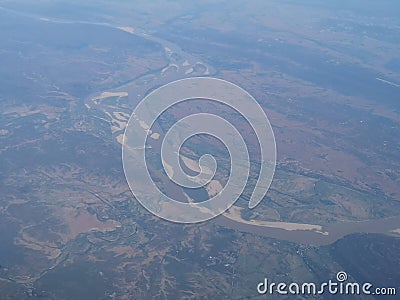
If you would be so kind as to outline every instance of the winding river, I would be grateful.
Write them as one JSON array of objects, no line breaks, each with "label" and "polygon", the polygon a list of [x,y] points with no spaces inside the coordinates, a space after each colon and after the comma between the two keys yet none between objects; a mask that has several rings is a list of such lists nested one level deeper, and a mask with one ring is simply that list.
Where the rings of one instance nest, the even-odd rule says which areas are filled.
[{"label": "winding river", "polygon": [[[93,99],[102,93],[98,93],[91,95],[84,100],[88,108],[94,105],[99,109],[110,115],[116,112],[123,111],[127,112],[131,111],[135,104],[142,99],[144,95],[156,87],[178,79],[194,76],[213,76],[216,72],[215,68],[203,62],[194,56],[183,51],[179,46],[155,36],[150,35],[143,30],[119,26],[106,23],[101,23],[55,19],[31,14],[17,12],[0,7],[1,10],[31,18],[44,22],[71,24],[93,25],[121,30],[127,32],[127,38],[131,35],[135,35],[159,44],[161,45],[165,52],[165,57],[169,63],[160,69],[143,75],[130,81],[119,87],[105,92],[112,96],[119,95],[125,96],[129,94],[128,101],[123,104],[117,102],[114,111],[110,111],[110,106],[103,106],[101,101],[94,103]],[[343,222],[324,226],[314,225],[320,227],[321,230],[309,229],[290,229],[280,228],[279,222],[276,222],[278,226],[264,223],[252,222],[243,219],[239,214],[233,218],[226,215],[222,215],[211,221],[215,224],[240,231],[292,242],[317,246],[330,244],[347,235],[357,233],[369,233],[394,234],[400,236],[400,216],[373,220],[369,220],[357,222]],[[116,137],[122,133],[124,128],[123,125],[118,132],[113,133]]]}]

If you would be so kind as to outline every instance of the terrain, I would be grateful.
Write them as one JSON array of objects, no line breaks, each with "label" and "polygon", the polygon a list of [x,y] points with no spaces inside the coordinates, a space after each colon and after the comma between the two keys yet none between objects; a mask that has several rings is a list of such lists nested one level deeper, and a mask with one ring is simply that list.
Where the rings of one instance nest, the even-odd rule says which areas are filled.
[{"label": "terrain", "polygon": [[[204,1],[200,2],[128,1],[109,2],[98,0],[85,3],[74,1],[25,1],[0,1],[0,299],[258,299],[256,286],[265,276],[278,281],[326,281],[335,277],[338,271],[346,271],[352,280],[400,288],[399,254],[400,228],[400,67],[400,5],[394,0],[381,5],[371,1],[308,1],[300,4],[295,1]],[[232,81],[250,92],[263,107],[274,129],[278,152],[277,167],[273,183],[262,204],[253,210],[247,209],[248,194],[244,194],[227,213],[209,222],[191,225],[172,224],[153,216],[135,200],[125,180],[121,160],[121,146],[124,129],[134,106],[149,92],[170,81],[191,76],[212,76]],[[205,147],[219,154],[221,150],[206,138],[193,141],[185,151],[186,166],[190,169]],[[196,110],[213,112],[237,120],[237,116],[221,107],[195,105],[173,108],[168,117],[179,118]],[[223,169],[216,186],[189,195],[198,199],[215,192],[227,179]],[[155,129],[154,144],[163,137],[163,125],[168,125],[169,119]]]}]

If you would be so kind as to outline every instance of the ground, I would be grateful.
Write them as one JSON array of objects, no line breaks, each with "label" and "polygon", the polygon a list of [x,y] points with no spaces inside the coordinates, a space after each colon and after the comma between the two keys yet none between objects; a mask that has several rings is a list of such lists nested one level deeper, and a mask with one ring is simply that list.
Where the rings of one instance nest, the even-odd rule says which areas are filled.
[{"label": "ground", "polygon": [[[377,285],[399,287],[400,167],[400,110],[399,6],[396,1],[389,1],[387,6],[353,0],[330,3],[315,1],[299,4],[295,1],[257,1],[244,4],[238,1],[170,2],[158,1],[120,2],[92,1],[42,2],[23,1],[0,1],[0,108],[0,299],[258,299],[256,286],[265,276],[278,281],[326,281],[335,277],[337,272],[346,271],[352,280],[373,282]],[[135,200],[125,180],[121,160],[122,135],[133,108],[142,97],[162,84],[189,76],[215,76],[235,83],[249,91],[262,105],[274,129],[278,152],[277,169],[271,188],[261,205],[254,210],[248,210],[245,194],[226,215],[205,223],[190,225],[173,224],[153,216]],[[209,140],[200,138],[185,150],[185,165],[195,171],[194,162]],[[229,118],[223,107],[193,105],[174,108],[168,117],[178,118],[197,109],[211,110]],[[144,130],[151,129],[153,142],[160,142],[167,119],[156,130],[143,123]],[[205,191],[211,194],[227,179],[223,172]],[[209,150],[221,151],[210,145]]]}]

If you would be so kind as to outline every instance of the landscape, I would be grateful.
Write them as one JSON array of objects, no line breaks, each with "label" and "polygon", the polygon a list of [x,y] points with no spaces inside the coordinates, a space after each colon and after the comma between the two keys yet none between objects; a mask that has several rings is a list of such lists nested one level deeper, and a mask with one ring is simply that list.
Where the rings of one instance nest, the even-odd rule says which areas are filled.
[{"label": "landscape", "polygon": [[[278,282],[325,282],[336,277],[337,272],[345,271],[352,282],[370,282],[377,286],[400,288],[400,4],[396,1],[324,0],[212,1],[152,1],[0,0],[0,299],[339,299],[341,295],[258,295],[256,285],[267,277]],[[122,148],[126,126],[136,105],[155,89],[175,80],[192,77],[212,77],[224,79],[244,88],[258,101],[268,117],[275,134],[277,161],[273,182],[263,201],[254,209],[248,209],[249,195],[255,184],[257,167],[253,160],[251,172],[252,177],[238,201],[226,212],[212,220],[196,224],[177,224],[154,216],[136,200],[126,181],[122,161]],[[155,178],[166,177],[158,157],[160,144],[168,128],[177,120],[196,112],[211,112],[232,121],[240,131],[247,134],[251,154],[257,156],[257,146],[246,123],[235,110],[195,98],[190,104],[179,104],[162,115],[156,124],[143,124],[143,129],[151,131],[149,156]],[[213,152],[220,167],[209,186],[191,191],[170,186],[164,178],[157,180],[168,192],[195,201],[201,201],[218,193],[228,181],[229,165],[225,147],[212,137],[198,136],[185,143],[180,159],[188,173],[199,173],[198,159],[205,153]],[[345,299],[379,299],[378,295],[347,295]]]}]

